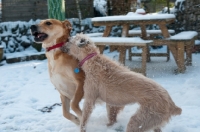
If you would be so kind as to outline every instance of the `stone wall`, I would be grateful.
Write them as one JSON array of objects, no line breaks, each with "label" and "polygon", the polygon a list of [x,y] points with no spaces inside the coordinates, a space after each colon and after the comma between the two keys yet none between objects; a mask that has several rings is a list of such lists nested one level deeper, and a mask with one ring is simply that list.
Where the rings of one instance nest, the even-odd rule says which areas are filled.
[{"label": "stone wall", "polygon": [[185,19],[185,30],[192,30],[197,31],[199,35],[198,34],[198,39],[200,39],[200,0],[186,0],[185,3],[184,19]]}]

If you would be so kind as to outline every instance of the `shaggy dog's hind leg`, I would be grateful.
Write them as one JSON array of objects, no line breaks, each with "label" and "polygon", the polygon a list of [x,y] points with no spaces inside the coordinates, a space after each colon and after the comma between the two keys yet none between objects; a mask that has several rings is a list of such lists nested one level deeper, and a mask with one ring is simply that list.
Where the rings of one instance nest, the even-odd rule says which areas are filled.
[{"label": "shaggy dog's hind leg", "polygon": [[[150,112],[152,111],[149,111],[147,107],[146,108],[141,106],[138,110],[131,118],[127,126],[127,128],[126,132],[142,132],[150,130],[154,130],[152,129],[159,130],[158,128],[162,125],[163,123],[162,117],[158,114]],[[161,132],[159,131],[154,131],[157,132]],[[154,129],[156,128],[158,129]]]},{"label": "shaggy dog's hind leg", "polygon": [[107,112],[107,114],[109,122],[107,125],[107,126],[111,126],[115,123],[117,122],[117,116],[121,109],[122,111],[124,107],[120,107],[112,106],[108,104],[106,104]]},{"label": "shaggy dog's hind leg", "polygon": [[155,131],[153,132],[161,132],[163,131],[159,128],[157,128],[153,130]]}]

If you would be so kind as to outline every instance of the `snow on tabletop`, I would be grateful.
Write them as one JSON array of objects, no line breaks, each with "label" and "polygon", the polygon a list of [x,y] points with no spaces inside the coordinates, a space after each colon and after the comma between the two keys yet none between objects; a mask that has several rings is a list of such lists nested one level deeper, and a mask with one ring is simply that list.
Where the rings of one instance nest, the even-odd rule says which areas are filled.
[{"label": "snow on tabletop", "polygon": [[133,42],[138,43],[149,43],[153,41],[151,40],[144,40],[139,37],[124,38],[122,37],[91,37],[90,39],[95,42],[109,42],[107,43],[111,42],[116,43],[114,42],[119,43],[121,42],[122,43],[135,43]]},{"label": "snow on tabletop", "polygon": [[144,15],[133,13],[127,13],[129,14],[125,16],[125,15],[114,16],[98,17],[91,18],[91,21],[95,22],[96,21],[113,21],[124,20],[122,21],[131,20],[150,20],[165,19],[174,19],[175,17],[175,15],[173,14],[148,14]]},{"label": "snow on tabletop", "polygon": [[137,8],[136,13],[145,13],[145,10],[143,9],[138,9]]},{"label": "snow on tabletop", "polygon": [[4,48],[4,46],[0,45],[0,48]]},{"label": "snow on tabletop", "polygon": [[[146,30],[146,32],[150,34],[154,34],[161,33],[161,30]],[[133,33],[137,34],[141,34],[141,30],[129,30],[129,34],[135,34]],[[171,33],[175,33],[175,30],[173,30],[169,29],[168,32]]]},{"label": "snow on tabletop", "polygon": [[171,40],[174,40],[172,39],[177,40],[186,40],[194,38],[193,37],[198,35],[199,34],[195,31],[185,31],[181,32],[175,35],[170,37]]}]

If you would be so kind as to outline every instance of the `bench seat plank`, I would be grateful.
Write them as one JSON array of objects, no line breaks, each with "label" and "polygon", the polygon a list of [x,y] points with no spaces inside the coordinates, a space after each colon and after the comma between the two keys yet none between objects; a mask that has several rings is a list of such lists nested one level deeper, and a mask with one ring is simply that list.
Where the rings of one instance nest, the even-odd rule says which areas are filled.
[{"label": "bench seat plank", "polygon": [[184,31],[179,33],[175,35],[174,35],[169,38],[171,40],[190,40],[197,36],[199,34],[195,31]]},{"label": "bench seat plank", "polygon": [[102,37],[103,35],[103,33],[90,33],[85,35],[88,35],[86,36],[93,37]]},{"label": "bench seat plank", "polygon": [[90,39],[94,42],[99,45],[109,45],[124,46],[140,46],[152,43],[154,41],[150,40],[144,40],[139,37],[128,38],[122,37],[91,37]]}]

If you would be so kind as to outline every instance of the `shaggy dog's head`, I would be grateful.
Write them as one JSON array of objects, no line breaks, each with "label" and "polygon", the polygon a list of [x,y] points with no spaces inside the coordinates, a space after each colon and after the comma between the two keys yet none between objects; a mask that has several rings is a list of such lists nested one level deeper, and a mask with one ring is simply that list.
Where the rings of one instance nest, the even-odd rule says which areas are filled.
[{"label": "shaggy dog's head", "polygon": [[39,24],[35,25],[33,25],[29,28],[31,28],[31,32],[34,37],[34,41],[40,43],[42,43],[42,46],[45,48],[52,46],[59,42],[66,42],[69,36],[70,36],[70,32],[72,28],[72,27],[69,21],[65,20],[66,21],[61,21],[54,19],[45,19],[47,20],[42,20]]},{"label": "shaggy dog's head", "polygon": [[89,37],[83,34],[77,34],[74,38],[70,39],[70,41],[65,44],[62,48],[62,51],[67,52],[71,55],[78,59],[78,60],[82,60],[84,58],[88,55],[92,53],[99,53],[99,50],[95,45],[93,41],[91,41]]}]

